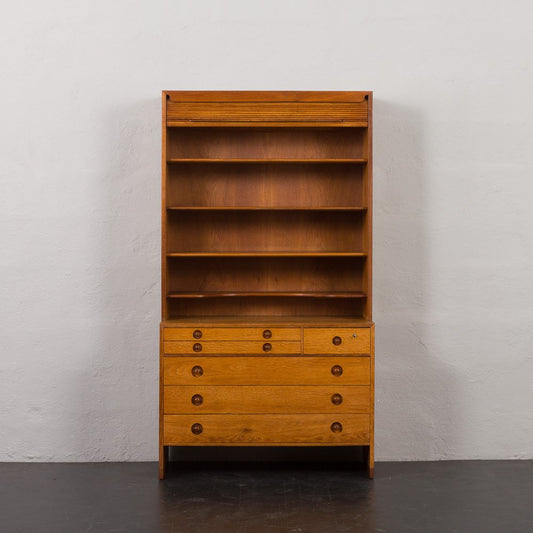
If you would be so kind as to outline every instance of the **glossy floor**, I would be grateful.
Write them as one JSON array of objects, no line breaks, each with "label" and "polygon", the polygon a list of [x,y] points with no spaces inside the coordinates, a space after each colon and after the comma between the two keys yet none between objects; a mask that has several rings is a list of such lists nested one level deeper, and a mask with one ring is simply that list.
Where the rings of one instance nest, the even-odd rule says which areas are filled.
[{"label": "glossy floor", "polygon": [[167,481],[158,482],[156,463],[42,464],[0,464],[0,531],[5,532],[192,532],[364,532],[489,532],[508,533],[533,531],[533,461],[456,461],[415,463],[377,463],[375,481],[367,480],[361,471],[346,464],[246,463],[199,463],[179,464],[171,468]]}]

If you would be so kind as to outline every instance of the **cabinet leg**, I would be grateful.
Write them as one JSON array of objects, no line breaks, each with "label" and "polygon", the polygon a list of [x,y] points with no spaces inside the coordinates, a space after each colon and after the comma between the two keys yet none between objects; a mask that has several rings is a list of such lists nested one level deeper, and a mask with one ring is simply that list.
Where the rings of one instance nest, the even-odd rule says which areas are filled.
[{"label": "cabinet leg", "polygon": [[161,480],[165,478],[165,475],[168,461],[169,453],[169,447],[167,446],[160,446],[159,453],[159,479]]},{"label": "cabinet leg", "polygon": [[366,467],[369,479],[374,479],[374,454],[373,445],[363,446],[363,460]]}]

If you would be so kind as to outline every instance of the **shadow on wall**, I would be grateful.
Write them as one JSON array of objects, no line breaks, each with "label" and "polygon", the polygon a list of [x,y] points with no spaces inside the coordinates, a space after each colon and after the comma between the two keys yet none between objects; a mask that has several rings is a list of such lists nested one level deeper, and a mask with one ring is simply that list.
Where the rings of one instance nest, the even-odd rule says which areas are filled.
[{"label": "shadow on wall", "polygon": [[431,237],[428,231],[431,215],[430,195],[431,171],[426,164],[426,138],[427,119],[417,110],[377,99],[374,105],[374,317],[376,325],[376,460],[415,460],[444,459],[458,444],[461,438],[460,376],[441,358],[442,350],[432,348],[432,328],[435,324],[432,317],[432,275],[429,258]]},{"label": "shadow on wall", "polygon": [[93,196],[98,203],[93,206],[90,246],[94,253],[90,268],[94,270],[90,307],[91,347],[86,350],[87,358],[72,396],[79,403],[77,455],[85,460],[154,460],[157,456],[158,392],[158,327],[160,319],[160,146],[161,99],[155,98],[122,107],[119,102],[101,118],[100,159],[107,162],[96,183],[97,191]]}]

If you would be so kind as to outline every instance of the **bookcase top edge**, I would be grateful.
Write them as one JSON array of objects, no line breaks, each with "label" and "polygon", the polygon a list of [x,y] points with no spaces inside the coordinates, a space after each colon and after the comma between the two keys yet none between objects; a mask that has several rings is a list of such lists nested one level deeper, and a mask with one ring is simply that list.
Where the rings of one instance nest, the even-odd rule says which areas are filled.
[{"label": "bookcase top edge", "polygon": [[163,98],[176,102],[264,102],[268,101],[277,102],[359,102],[372,97],[373,91],[210,91],[162,90]]}]

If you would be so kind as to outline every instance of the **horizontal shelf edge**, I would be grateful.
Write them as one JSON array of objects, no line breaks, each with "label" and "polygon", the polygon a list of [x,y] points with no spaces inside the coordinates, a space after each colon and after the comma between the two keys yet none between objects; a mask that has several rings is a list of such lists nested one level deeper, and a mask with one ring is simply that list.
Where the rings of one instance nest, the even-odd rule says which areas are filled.
[{"label": "horizontal shelf edge", "polygon": [[286,206],[288,207],[280,206],[167,206],[167,210],[186,211],[206,211],[210,210],[217,211],[281,211],[363,211],[367,210],[367,207],[361,206]]},{"label": "horizontal shelf edge", "polygon": [[195,127],[216,128],[232,127],[243,128],[338,128],[368,128],[368,121],[361,121],[331,122],[325,121],[321,122],[309,121],[311,122],[299,121],[281,121],[277,122],[267,121],[212,121],[197,121],[175,120],[169,119],[166,125],[169,128]]},{"label": "horizontal shelf edge", "polygon": [[367,252],[173,252],[165,254],[168,257],[367,257]]},{"label": "horizontal shelf edge", "polygon": [[313,292],[294,292],[290,291],[272,292],[247,292],[215,291],[211,292],[208,291],[204,292],[169,292],[167,295],[168,298],[209,298],[254,297],[280,297],[325,298],[365,298],[368,296],[364,293],[359,291],[347,292],[323,292],[319,291]]},{"label": "horizontal shelf edge", "polygon": [[269,164],[273,163],[314,164],[327,164],[331,163],[336,164],[342,163],[349,164],[366,164],[369,160],[366,158],[337,158],[315,159],[292,159],[278,158],[274,159],[256,158],[169,158],[166,162],[171,164],[182,163],[248,163]]}]

